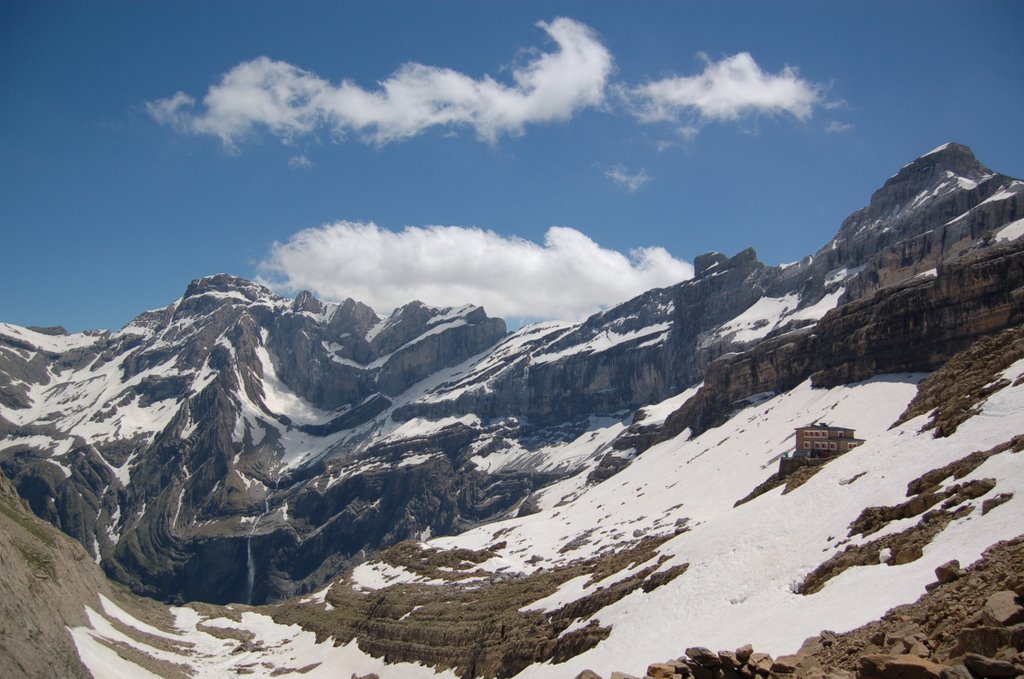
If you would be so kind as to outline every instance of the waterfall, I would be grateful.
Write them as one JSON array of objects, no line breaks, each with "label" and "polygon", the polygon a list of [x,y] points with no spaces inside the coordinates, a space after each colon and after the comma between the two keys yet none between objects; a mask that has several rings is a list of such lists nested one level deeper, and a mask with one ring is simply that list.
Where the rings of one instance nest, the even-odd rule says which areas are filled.
[{"label": "waterfall", "polygon": [[251,541],[252,534],[251,532],[247,539],[247,575],[246,598],[246,603],[251,605],[255,574],[255,564],[253,560]]},{"label": "waterfall", "polygon": [[245,603],[251,605],[254,586],[255,574],[256,566],[253,558],[252,545],[252,538],[258,526],[259,522],[263,515],[260,515],[255,521],[253,526],[247,538],[246,544],[247,554],[247,568],[246,591],[246,596]]},{"label": "waterfall", "polygon": [[[247,538],[247,568],[246,591],[246,603],[252,606],[252,601],[256,568],[252,550],[252,537],[255,534],[260,522],[269,511],[269,492],[264,498],[264,511],[256,518]],[[275,480],[275,491],[277,484]]]}]

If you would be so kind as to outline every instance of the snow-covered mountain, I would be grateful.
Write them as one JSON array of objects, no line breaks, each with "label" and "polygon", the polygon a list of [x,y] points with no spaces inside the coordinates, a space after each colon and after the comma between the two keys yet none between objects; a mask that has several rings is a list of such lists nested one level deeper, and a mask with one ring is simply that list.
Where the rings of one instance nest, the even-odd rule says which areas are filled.
[{"label": "snow-covered mountain", "polygon": [[[941,676],[971,662],[1015,671],[1023,607],[1013,599],[1024,586],[1019,558],[1024,500],[1024,325],[1020,324],[977,340],[935,372],[887,374],[850,384],[815,389],[809,381],[739,411],[698,436],[687,431],[652,446],[618,473],[595,485],[580,474],[557,481],[535,495],[536,512],[480,526],[458,535],[404,543],[383,551],[314,594],[267,607],[190,605],[159,611],[85,575],[85,589],[70,584],[91,566],[82,549],[47,552],[55,540],[21,517],[12,542],[43,577],[38,587],[63,588],[54,616],[68,632],[44,617],[45,641],[18,632],[19,644],[73,649],[96,678],[183,672],[202,678],[229,674],[382,677],[591,677],[621,670],[640,677],[649,663],[675,657],[705,658],[699,648],[731,649],[750,644],[780,660],[756,656],[760,676],[829,676],[875,676],[864,670],[866,660],[894,668],[878,676]],[[822,420],[854,429],[864,444],[750,499],[750,495],[793,449],[793,428]],[[838,636],[922,595],[929,605],[923,614],[892,612],[887,623]],[[699,390],[693,389],[643,410],[651,427]],[[783,661],[809,637],[808,652],[832,652],[825,667]],[[988,549],[999,541],[1017,538],[1009,563]],[[0,541],[12,541],[6,517],[18,518],[5,495]],[[608,423],[580,447],[598,445],[616,426]],[[31,661],[56,665],[63,654],[39,653]],[[23,570],[7,568],[0,577],[5,586]],[[14,624],[27,614],[15,606],[5,613]],[[965,566],[981,560],[968,574],[949,564],[954,559]],[[30,552],[26,528],[35,530],[36,552]]]},{"label": "snow-covered mountain", "polygon": [[[888,431],[915,392],[917,381],[984,337],[1019,325],[1022,319],[1024,183],[985,169],[964,146],[948,144],[906,165],[814,255],[790,266],[768,267],[750,249],[730,258],[714,252],[696,258],[694,279],[647,293],[578,324],[538,323],[511,333],[477,306],[438,310],[413,302],[383,319],[359,302],[323,303],[306,292],[289,301],[254,283],[222,274],[197,280],[169,307],[146,313],[118,332],[74,334],[0,324],[0,466],[35,512],[78,540],[111,577],[161,599],[258,602],[318,592],[313,598],[279,614],[388,658],[457,667],[460,673],[499,674],[564,657],[605,663],[631,644],[653,658],[679,651],[673,639],[708,622],[695,613],[657,631],[639,625],[645,645],[625,631],[649,602],[690,610],[701,586],[715,603],[701,614],[732,621],[703,629],[695,642],[737,638],[784,650],[827,616],[806,601],[827,601],[782,592],[844,540],[850,512],[893,501],[892,494],[933,460],[966,454],[973,441],[1003,443],[1014,426],[1009,405],[971,417],[968,423],[992,421],[991,432],[950,436],[941,456],[917,419]],[[432,648],[437,627],[453,624],[433,605],[439,589],[470,604],[484,583],[520,603],[508,611],[507,630],[529,620],[545,629],[516,660],[496,641],[469,667]],[[769,493],[734,509],[732,505],[766,480],[797,425],[821,418],[856,429],[869,442],[786,496]],[[366,596],[387,586],[410,591],[423,602],[398,606],[424,635],[397,648],[394,636],[414,628],[382,624],[367,632]],[[795,621],[760,637],[738,621],[763,603],[762,588]],[[886,597],[863,609],[849,604],[835,598],[850,611],[829,625],[852,625],[902,598]],[[891,481],[835,484],[888,463]],[[744,591],[738,581],[760,556],[768,564]],[[1002,521],[982,538],[1021,532]],[[974,558],[974,543],[961,541],[963,559]],[[916,452],[894,464],[893,447]],[[743,525],[764,535],[762,540],[742,537]],[[330,622],[331,605],[350,617]],[[323,586],[347,571],[343,586]],[[914,588],[928,570],[919,563]]]}]

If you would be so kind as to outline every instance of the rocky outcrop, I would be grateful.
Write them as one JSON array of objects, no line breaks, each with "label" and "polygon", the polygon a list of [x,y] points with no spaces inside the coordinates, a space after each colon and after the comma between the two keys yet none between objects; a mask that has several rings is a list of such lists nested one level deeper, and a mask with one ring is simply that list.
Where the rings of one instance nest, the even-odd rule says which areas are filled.
[{"label": "rocky outcrop", "polygon": [[1001,389],[1009,385],[1009,381],[1001,377],[1001,373],[1016,361],[1024,357],[1024,326],[1017,326],[981,339],[968,349],[952,358],[919,385],[918,393],[898,420],[898,424],[931,411],[932,415],[924,429],[934,429],[936,437],[944,437],[953,434],[961,423],[971,416],[978,404]]},{"label": "rocky outcrop", "polygon": [[[378,561],[416,576],[416,581],[367,590],[348,578],[333,585],[324,597],[324,605],[304,605],[297,601],[275,607],[272,617],[281,624],[297,624],[316,633],[318,640],[333,638],[337,644],[357,639],[361,651],[394,662],[422,662],[439,670],[453,669],[459,677],[511,677],[537,662],[561,663],[594,647],[611,632],[597,619],[600,611],[635,591],[652,591],[686,572],[686,564],[663,568],[664,556],[642,569],[633,567],[657,558],[656,548],[671,536],[644,539],[633,547],[597,558],[581,559],[567,566],[540,570],[528,575],[494,574],[476,567],[497,555],[492,549],[440,551],[414,543],[403,543],[379,554]],[[566,580],[588,576],[589,583],[602,583],[589,593],[552,610],[532,609],[530,604],[554,593]]]}]

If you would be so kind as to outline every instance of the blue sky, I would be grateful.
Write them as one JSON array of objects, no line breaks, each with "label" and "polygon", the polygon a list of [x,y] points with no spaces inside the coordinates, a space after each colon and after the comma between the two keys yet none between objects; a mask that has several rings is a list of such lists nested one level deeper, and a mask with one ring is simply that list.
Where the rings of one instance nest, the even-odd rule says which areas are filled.
[{"label": "blue sky", "polygon": [[[0,272],[0,320],[25,325],[62,324],[71,329],[120,326],[140,311],[173,301],[192,278],[221,271],[269,280],[285,293],[309,286],[326,298],[362,298],[383,313],[406,297],[441,303],[477,302],[506,317],[572,317],[687,274],[687,262],[707,249],[733,253],[752,245],[766,263],[790,262],[814,251],[900,166],[948,140],[966,143],[989,168],[1024,177],[1024,47],[1019,35],[1024,5],[1012,2],[756,2],[375,2],[371,3],[147,2],[46,3],[13,1],[0,4],[0,222],[6,256]],[[275,86],[296,96],[271,111],[257,99]]]}]

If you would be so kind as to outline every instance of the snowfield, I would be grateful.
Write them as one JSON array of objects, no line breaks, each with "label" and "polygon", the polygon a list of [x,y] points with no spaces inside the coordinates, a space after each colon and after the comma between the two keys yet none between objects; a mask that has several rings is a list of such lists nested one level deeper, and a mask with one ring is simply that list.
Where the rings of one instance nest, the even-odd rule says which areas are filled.
[{"label": "snowfield", "polygon": [[[817,321],[837,305],[845,292],[845,288],[840,288],[824,296],[813,305],[798,310],[800,299],[796,293],[780,298],[763,297],[742,313],[720,327],[713,337],[729,337],[733,342],[749,343],[766,337],[772,332],[792,321]],[[844,270],[836,274],[836,280],[841,280],[849,274]]]},{"label": "snowfield", "polygon": [[[688,572],[651,593],[635,592],[597,614],[602,625],[612,624],[612,635],[594,649],[562,665],[533,667],[521,674],[530,677],[571,677],[586,667],[640,672],[650,662],[679,655],[689,645],[731,649],[748,642],[775,655],[795,651],[804,639],[826,629],[843,632],[881,616],[893,606],[915,600],[934,579],[934,568],[953,557],[966,564],[976,560],[988,545],[1024,532],[1024,456],[1007,452],[990,459],[966,478],[997,478],[996,492],[1014,492],[1014,499],[982,517],[979,507],[963,519],[951,523],[925,550],[922,559],[900,566],[853,567],[832,580],[818,593],[806,596],[793,592],[803,577],[840,548],[850,524],[866,506],[898,504],[906,499],[907,483],[921,474],[978,450],[988,449],[1024,431],[1019,415],[1024,405],[1024,387],[998,391],[975,416],[948,439],[933,439],[930,432],[918,433],[925,416],[888,430],[913,395],[917,376],[880,377],[861,384],[820,391],[805,385],[735,416],[729,423],[689,441],[683,436],[646,451],[630,467],[546,518],[558,518],[557,531],[543,531],[544,513],[529,518],[503,537],[514,551],[517,545],[555,560],[562,535],[585,523],[657,532],[686,516],[694,528],[663,544],[659,551],[673,556],[660,569],[689,562]],[[769,475],[779,454],[790,446],[793,426],[821,420],[854,428],[867,443],[827,465],[807,483],[784,497],[781,487],[736,508],[731,505]],[[450,539],[451,543],[467,546],[468,535]],[[1012,379],[1024,372],[1024,365],[1017,364]]]},{"label": "snowfield", "polygon": [[[622,471],[596,486],[584,484],[585,471],[542,491],[537,514],[486,525],[460,535],[429,540],[429,547],[482,549],[500,538],[507,545],[481,567],[496,572],[526,574],[632,544],[641,536],[670,535],[684,522],[690,528],[659,546],[657,554],[670,556],[658,570],[688,562],[690,568],[669,583],[648,593],[639,589],[594,615],[601,625],[611,625],[611,636],[591,650],[564,663],[530,666],[518,676],[529,678],[572,677],[588,667],[604,674],[616,669],[641,675],[648,663],[680,655],[687,646],[734,648],[747,642],[774,655],[795,651],[804,639],[826,629],[845,631],[877,618],[893,606],[915,600],[934,579],[934,567],[954,558],[967,565],[992,543],[1024,533],[1024,455],[1009,451],[993,456],[963,480],[994,478],[998,485],[987,496],[1013,492],[1013,499],[982,516],[979,497],[969,514],[950,523],[925,549],[923,557],[908,564],[853,567],[810,596],[794,592],[808,572],[850,543],[858,544],[916,523],[911,518],[867,538],[847,539],[848,527],[866,506],[893,505],[906,501],[907,484],[921,474],[1024,433],[1024,383],[997,391],[951,436],[940,440],[921,430],[928,414],[889,429],[915,394],[922,374],[899,374],[830,389],[812,389],[808,383],[738,412],[724,425],[691,438],[688,432],[648,449]],[[434,670],[418,665],[387,665],[360,652],[355,642],[336,648],[329,642],[315,645],[312,633],[276,624],[266,615],[245,611],[240,624],[222,619],[203,623],[249,630],[263,643],[261,649],[232,655],[237,641],[217,639],[198,629],[199,615],[187,608],[175,609],[182,638],[196,645],[185,656],[154,649],[113,629],[96,610],[89,613],[92,626],[72,629],[81,656],[97,677],[121,676],[128,668],[99,639],[119,640],[157,657],[188,665],[199,676],[217,676],[244,662],[258,676],[268,676],[273,668],[317,665],[306,677],[375,673],[382,677],[430,677]],[[794,427],[817,421],[854,428],[867,443],[828,464],[803,485],[784,496],[780,487],[735,508],[734,504],[775,471],[780,456],[791,449]],[[657,562],[657,557],[587,587],[587,577],[568,580],[554,593],[524,608],[549,611]],[[365,592],[408,580],[412,574],[372,560],[355,570],[352,581]],[[1012,383],[1024,374],[1024,360],[1003,373]],[[591,446],[607,445],[605,429],[597,427]],[[653,419],[664,417],[667,405],[647,408]],[[581,454],[587,435],[571,445],[573,455]],[[127,615],[105,607],[105,617]],[[576,547],[561,551],[581,534]]]}]

